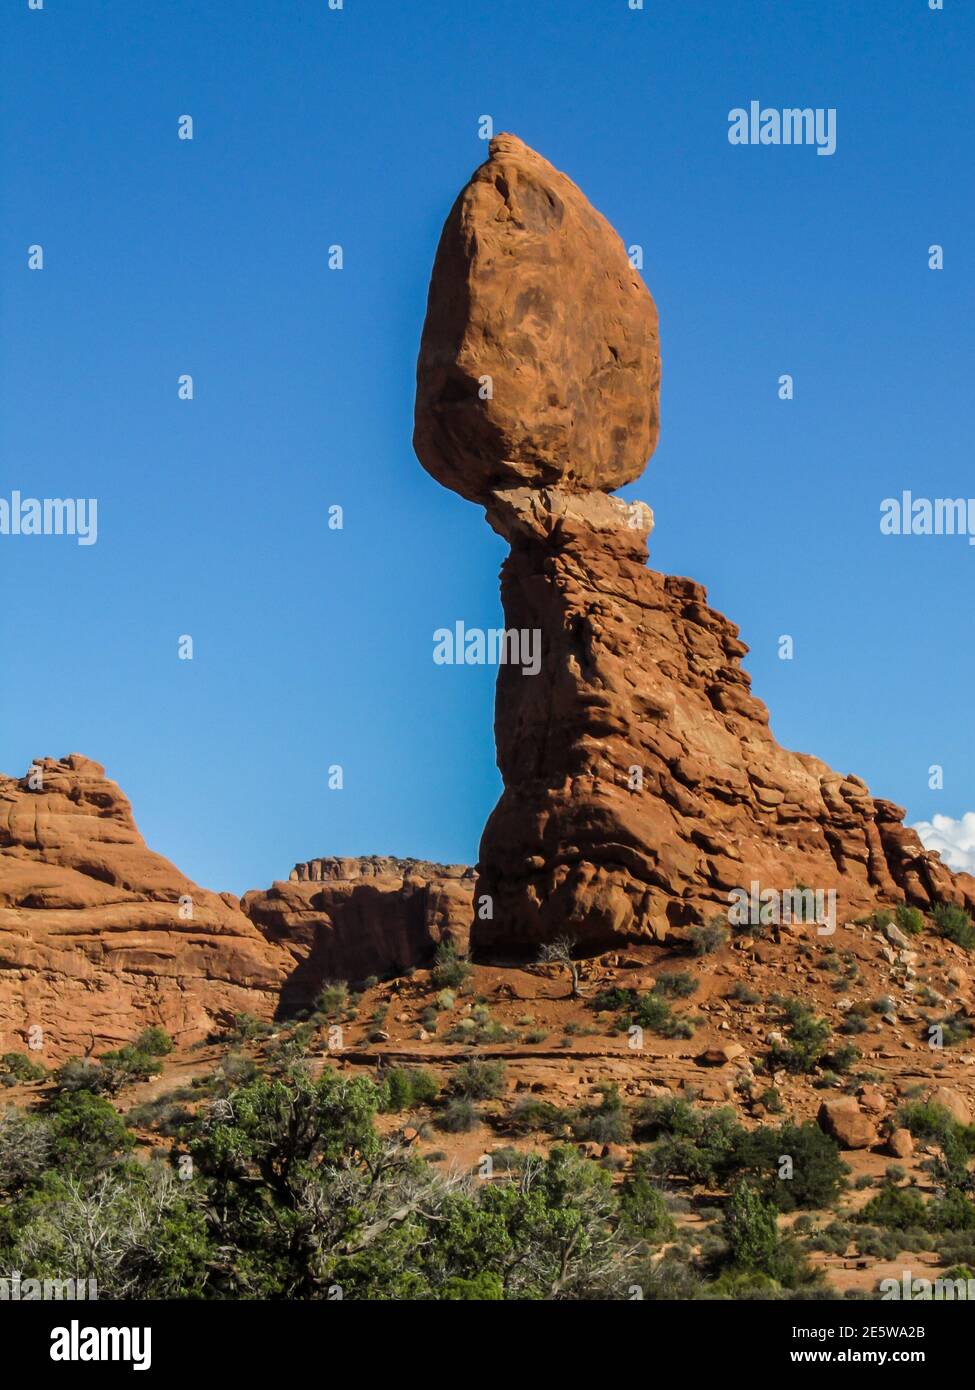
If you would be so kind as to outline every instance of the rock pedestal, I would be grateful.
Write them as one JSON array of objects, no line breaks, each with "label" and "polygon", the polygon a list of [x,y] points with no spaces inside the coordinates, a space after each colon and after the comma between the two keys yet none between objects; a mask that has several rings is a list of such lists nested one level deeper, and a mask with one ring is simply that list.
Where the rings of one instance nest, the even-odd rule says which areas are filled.
[{"label": "rock pedestal", "polygon": [[951,900],[975,907],[975,879],[952,875],[902,822],[904,811],[818,760],[779,748],[740,661],[747,651],[735,625],[708,606],[702,585],[647,569],[650,509],[608,495],[641,472],[656,441],[660,374],[656,309],[614,232],[570,181],[512,136],[503,135],[454,204],[437,251],[418,366],[415,446],[422,465],[441,482],[485,506],[488,521],[511,545],[500,576],[506,628],[538,632],[542,662],[536,675],[513,663],[499,667],[494,733],[505,790],[481,838],[471,946],[482,955],[527,956],[558,936],[569,936],[579,952],[596,952],[621,941],[653,938],[728,910],[732,889],[835,891],[839,921],[882,902]]}]

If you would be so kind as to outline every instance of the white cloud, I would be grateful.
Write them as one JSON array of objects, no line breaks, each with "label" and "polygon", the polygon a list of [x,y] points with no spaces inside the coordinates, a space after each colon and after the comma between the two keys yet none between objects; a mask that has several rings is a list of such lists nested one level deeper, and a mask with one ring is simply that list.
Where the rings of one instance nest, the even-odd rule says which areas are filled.
[{"label": "white cloud", "polygon": [[944,862],[952,869],[975,874],[975,812],[970,811],[963,814],[960,820],[936,813],[931,821],[920,821],[912,827],[917,833],[926,849],[939,851]]}]

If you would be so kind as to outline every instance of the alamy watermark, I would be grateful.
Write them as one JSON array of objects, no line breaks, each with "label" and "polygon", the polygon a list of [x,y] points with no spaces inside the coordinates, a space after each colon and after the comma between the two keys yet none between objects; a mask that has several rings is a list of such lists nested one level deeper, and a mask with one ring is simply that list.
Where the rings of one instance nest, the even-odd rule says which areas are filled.
[{"label": "alamy watermark", "polygon": [[20,1272],[15,1270],[7,1277],[0,1277],[0,1301],[5,1301],[98,1300],[98,1282],[93,1278],[43,1279],[23,1278]]},{"label": "alamy watermark", "polygon": [[8,499],[0,496],[0,535],[74,535],[79,545],[94,545],[97,540],[97,498],[45,498],[23,497],[19,490],[14,490]]},{"label": "alamy watermark", "polygon": [[975,1300],[975,1278],[957,1278],[939,1277],[933,1280],[922,1277],[914,1277],[911,1270],[903,1270],[901,1279],[890,1278],[879,1280],[879,1292],[882,1300],[924,1301],[963,1300]]},{"label": "alamy watermark", "polygon": [[816,145],[817,155],[831,156],[836,150],[836,108],[762,108],[760,101],[752,100],[747,108],[735,108],[728,112],[728,143],[739,145]]},{"label": "alamy watermark", "polygon": [[539,629],[494,629],[466,628],[463,620],[457,620],[452,628],[439,628],[433,632],[433,661],[439,665],[521,665],[523,675],[538,675],[541,665],[541,633]]},{"label": "alamy watermark", "polygon": [[975,545],[975,498],[938,498],[914,497],[910,490],[904,490],[899,498],[885,498],[880,504],[880,532],[885,535],[968,535],[969,545]]},{"label": "alamy watermark", "polygon": [[753,880],[748,888],[734,888],[728,892],[728,920],[730,925],[738,927],[780,925],[795,923],[815,923],[818,935],[833,935],[837,924],[837,895],[835,889],[824,890],[798,886],[784,890],[770,888],[762,889],[759,881]]}]

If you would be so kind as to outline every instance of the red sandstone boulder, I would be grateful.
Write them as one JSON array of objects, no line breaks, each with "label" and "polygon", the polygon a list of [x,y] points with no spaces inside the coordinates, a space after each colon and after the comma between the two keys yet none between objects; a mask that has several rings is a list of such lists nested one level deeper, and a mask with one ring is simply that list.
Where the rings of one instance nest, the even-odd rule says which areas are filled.
[{"label": "red sandstone boulder", "polygon": [[877,1142],[878,1135],[874,1122],[860,1110],[855,1100],[849,1097],[840,1097],[823,1101],[818,1114],[818,1123],[825,1132],[835,1138],[841,1149],[851,1150],[867,1148]]},{"label": "red sandstone boulder", "polygon": [[640,475],[657,441],[660,365],[656,309],[643,281],[631,265],[619,236],[570,180],[514,135],[500,134],[490,142],[490,159],[477,170],[457,200],[444,227],[436,257],[418,363],[414,447],[425,468],[440,482],[474,501],[488,501],[496,489],[523,485],[612,490]]}]

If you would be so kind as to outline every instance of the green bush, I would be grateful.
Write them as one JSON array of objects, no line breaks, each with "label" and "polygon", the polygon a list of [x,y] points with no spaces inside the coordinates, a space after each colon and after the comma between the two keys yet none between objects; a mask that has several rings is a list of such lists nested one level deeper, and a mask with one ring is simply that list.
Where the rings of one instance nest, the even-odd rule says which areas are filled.
[{"label": "green bush", "polygon": [[439,943],[434,956],[434,962],[431,971],[431,982],[436,989],[459,989],[471,975],[473,967],[467,959],[459,955],[454,945],[448,941]]},{"label": "green bush", "polygon": [[692,927],[687,934],[693,953],[698,956],[704,956],[716,952],[727,942],[729,934],[728,929],[720,917],[705,924]]},{"label": "green bush", "polygon": [[[824,1133],[814,1121],[799,1125],[787,1123],[777,1128],[765,1127],[749,1132],[741,1131],[728,1162],[730,1170],[747,1174],[764,1198],[783,1211],[832,1207],[843,1189],[848,1168],[841,1158],[836,1142]],[[791,1160],[791,1177],[779,1177],[783,1156]]]},{"label": "green bush", "polygon": [[506,1128],[516,1134],[523,1135],[539,1131],[554,1133],[562,1131],[569,1122],[569,1117],[566,1111],[535,1096],[523,1096],[515,1103],[506,1121]]},{"label": "green bush", "polygon": [[584,1107],[572,1124],[573,1132],[576,1138],[605,1144],[625,1144],[632,1138],[632,1125],[626,1113],[622,1099],[616,1086],[605,1082],[597,1088],[601,1098],[599,1104]]},{"label": "green bush", "polygon": [[828,1021],[815,1015],[809,1007],[796,1001],[789,1001],[784,1010],[789,1026],[786,1042],[773,1044],[768,1057],[768,1067],[771,1072],[781,1069],[794,1074],[814,1072],[824,1054],[832,1031]]},{"label": "green bush", "polygon": [[914,1138],[942,1142],[955,1131],[957,1123],[945,1107],[929,1100],[905,1103],[898,1110],[895,1122],[897,1126],[908,1129]]},{"label": "green bush", "polygon": [[392,1068],[385,1073],[380,1091],[380,1108],[387,1112],[396,1112],[431,1104],[439,1097],[440,1085],[433,1073],[421,1068]]},{"label": "green bush", "polygon": [[437,1115],[434,1122],[441,1131],[453,1133],[468,1132],[478,1123],[478,1114],[471,1100],[465,1097],[456,1097],[451,1099]]},{"label": "green bush", "polygon": [[[44,1080],[47,1076],[47,1071],[45,1067],[33,1061],[27,1054],[19,1052],[7,1052],[0,1057],[0,1074],[5,1084],[26,1083]],[[11,1082],[5,1081],[8,1076]]]},{"label": "green bush", "polygon": [[136,1052],[157,1057],[164,1057],[173,1051],[174,1044],[170,1037],[161,1027],[151,1026],[141,1033],[133,1045]]},{"label": "green bush", "polygon": [[685,970],[672,972],[663,972],[656,978],[654,993],[666,999],[681,999],[691,997],[699,987],[699,979]]},{"label": "green bush", "polygon": [[918,1192],[910,1187],[899,1187],[886,1182],[881,1189],[853,1219],[861,1222],[876,1225],[887,1229],[902,1230],[925,1225],[927,1212],[924,1201]]},{"label": "green bush", "polygon": [[968,913],[953,904],[939,904],[931,911],[934,924],[940,935],[969,951],[975,949],[975,928]]},{"label": "green bush", "polygon": [[772,1263],[778,1247],[777,1213],[773,1205],[765,1201],[757,1191],[746,1182],[740,1182],[734,1187],[728,1202],[724,1219],[724,1234],[728,1244],[731,1262],[740,1268],[767,1271]]},{"label": "green bush", "polygon": [[654,1244],[659,1244],[670,1239],[675,1233],[675,1225],[669,1213],[665,1197],[649,1176],[643,1167],[639,1166],[622,1184],[619,1195],[621,1224],[626,1233],[638,1239]]},{"label": "green bush", "polygon": [[506,1070],[503,1062],[473,1060],[462,1064],[455,1069],[452,1080],[452,1088],[457,1094],[472,1099],[490,1099],[497,1098],[504,1094],[506,1081]]},{"label": "green bush", "polygon": [[83,1089],[58,1095],[49,1110],[53,1157],[58,1168],[74,1174],[88,1175],[110,1165],[133,1147],[135,1140],[124,1120],[106,1099]]},{"label": "green bush", "polygon": [[925,925],[925,918],[923,914],[918,908],[900,904],[895,910],[894,919],[896,926],[902,931],[910,935],[919,935],[923,932]]},{"label": "green bush", "polygon": [[345,1011],[349,1003],[349,995],[348,986],[345,981],[325,981],[314,1002],[314,1011],[327,1019],[333,1019]]}]

